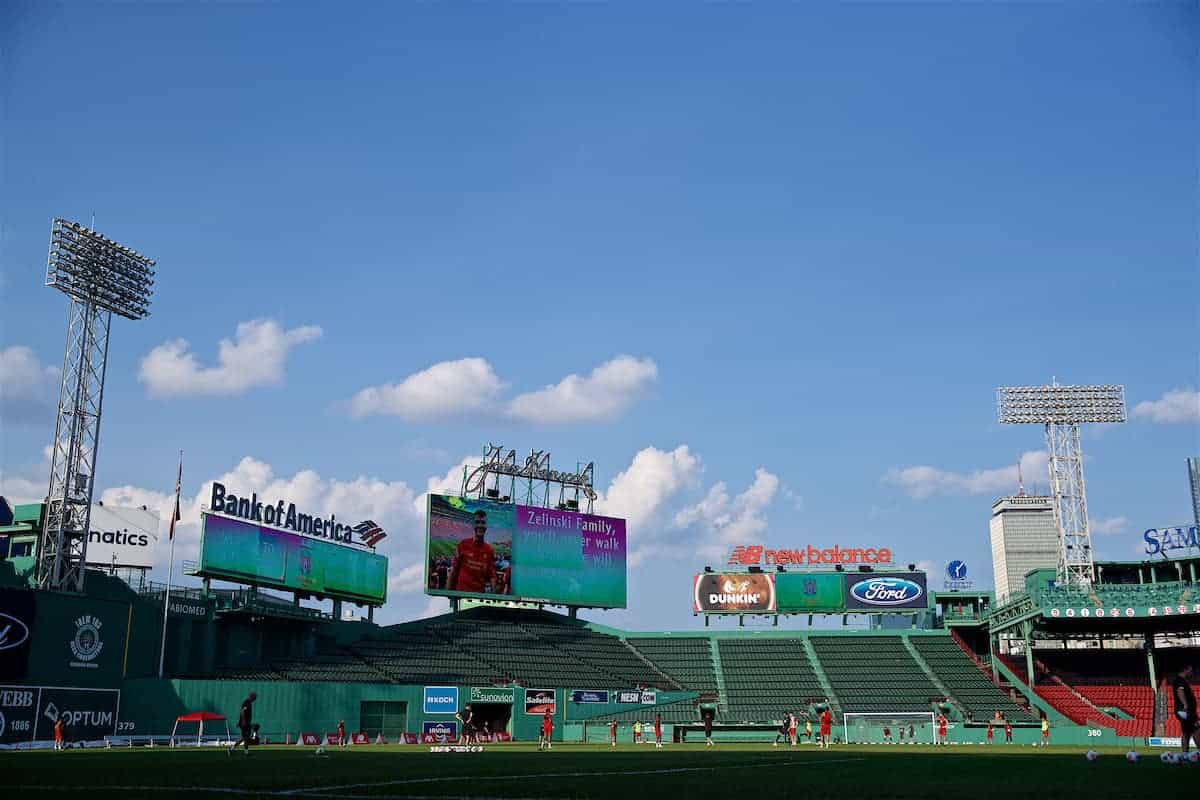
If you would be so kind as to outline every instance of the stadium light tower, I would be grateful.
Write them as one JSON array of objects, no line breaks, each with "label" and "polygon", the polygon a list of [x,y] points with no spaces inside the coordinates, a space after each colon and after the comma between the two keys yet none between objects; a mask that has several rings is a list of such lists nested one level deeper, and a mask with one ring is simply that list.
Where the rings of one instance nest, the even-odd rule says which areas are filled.
[{"label": "stadium light tower", "polygon": [[1059,533],[1058,583],[1065,585],[1089,586],[1094,580],[1094,563],[1087,512],[1079,427],[1083,423],[1122,423],[1127,420],[1123,385],[1060,386],[1056,382],[1048,386],[1001,387],[997,389],[998,421],[1007,424],[1044,424],[1049,458],[1049,474],[1055,517]]},{"label": "stadium light tower", "polygon": [[112,313],[133,320],[148,317],[156,262],[75,222],[56,218],[52,225],[46,283],[71,298],[45,519],[38,550],[36,579],[39,587],[79,592],[83,589],[95,466],[98,447],[108,345]]}]

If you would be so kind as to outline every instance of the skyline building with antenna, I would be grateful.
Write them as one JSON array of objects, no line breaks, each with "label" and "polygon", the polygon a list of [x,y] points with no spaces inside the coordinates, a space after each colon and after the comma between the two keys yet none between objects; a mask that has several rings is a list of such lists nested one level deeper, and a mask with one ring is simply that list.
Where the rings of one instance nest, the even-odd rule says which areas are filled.
[{"label": "skyline building with antenna", "polygon": [[1006,602],[1011,595],[1024,589],[1024,577],[1030,570],[1057,567],[1059,552],[1059,535],[1052,496],[1026,495],[1021,465],[1019,458],[1017,464],[1018,486],[1017,494],[999,498],[994,502],[989,526],[995,591],[997,605]]}]

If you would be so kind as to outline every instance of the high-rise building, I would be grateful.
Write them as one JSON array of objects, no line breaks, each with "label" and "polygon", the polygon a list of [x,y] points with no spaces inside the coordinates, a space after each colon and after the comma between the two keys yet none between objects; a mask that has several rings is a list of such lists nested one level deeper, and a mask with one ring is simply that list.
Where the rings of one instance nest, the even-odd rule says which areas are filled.
[{"label": "high-rise building", "polygon": [[1200,527],[1200,456],[1188,458],[1188,462],[1190,483],[1194,518],[1196,525]]},{"label": "high-rise building", "polygon": [[1000,498],[993,504],[990,525],[990,533],[996,600],[997,604],[1005,602],[1012,594],[1024,591],[1024,577],[1031,569],[1058,568],[1059,539],[1052,498],[1047,496],[1027,496],[1019,495]]}]

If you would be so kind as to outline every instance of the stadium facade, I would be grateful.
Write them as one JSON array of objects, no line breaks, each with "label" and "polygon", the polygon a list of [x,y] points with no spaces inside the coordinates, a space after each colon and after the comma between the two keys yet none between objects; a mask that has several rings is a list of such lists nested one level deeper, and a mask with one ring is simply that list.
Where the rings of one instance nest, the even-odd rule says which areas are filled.
[{"label": "stadium facade", "polygon": [[1200,526],[1200,456],[1196,457],[1192,457],[1188,459],[1188,470],[1194,521],[1197,526]]},{"label": "stadium facade", "polygon": [[[7,625],[0,661],[0,710],[7,722],[0,744],[18,747],[49,739],[49,719],[65,715],[70,739],[94,742],[137,742],[170,733],[178,716],[199,710],[232,716],[251,690],[260,697],[256,714],[270,743],[324,738],[341,721],[369,741],[428,740],[457,735],[457,718],[469,706],[490,732],[524,741],[534,739],[545,710],[556,719],[555,737],[572,741],[603,739],[613,718],[627,742],[631,723],[661,714],[670,736],[694,730],[702,708],[715,712],[719,737],[759,739],[788,711],[812,717],[828,705],[842,725],[836,735],[861,740],[879,737],[878,728],[853,729],[849,719],[910,720],[945,713],[956,741],[983,741],[989,719],[1012,722],[1017,743],[1035,741],[1041,716],[1050,720],[1057,743],[1143,744],[1156,733],[1172,736],[1172,720],[1155,711],[1155,683],[1200,655],[1192,638],[1200,624],[1200,601],[1195,592],[1200,559],[1099,563],[1097,584],[1087,591],[1055,586],[1053,569],[1033,570],[1006,601],[994,607],[991,592],[929,592],[926,613],[897,616],[910,624],[902,630],[705,630],[638,632],[618,630],[545,611],[486,606],[393,626],[344,621],[252,587],[234,590],[189,589],[172,593],[165,638],[165,678],[157,676],[163,606],[162,586],[135,588],[113,576],[90,571],[84,595],[32,589],[22,564],[35,553],[0,561],[0,608]],[[0,536],[37,539],[42,509],[20,505]]]}]

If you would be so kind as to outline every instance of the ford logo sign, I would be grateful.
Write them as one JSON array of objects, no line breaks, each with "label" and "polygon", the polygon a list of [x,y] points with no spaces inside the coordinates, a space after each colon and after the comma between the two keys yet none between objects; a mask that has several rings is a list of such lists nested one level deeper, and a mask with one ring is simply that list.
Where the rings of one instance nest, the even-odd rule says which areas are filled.
[{"label": "ford logo sign", "polygon": [[29,631],[25,623],[13,616],[0,612],[0,651],[20,647],[29,637]]},{"label": "ford logo sign", "polygon": [[850,592],[853,597],[864,604],[883,606],[892,606],[907,605],[923,596],[923,588],[917,582],[897,577],[878,577],[859,581],[851,586]]}]

